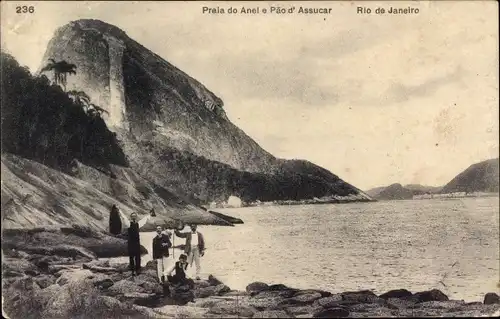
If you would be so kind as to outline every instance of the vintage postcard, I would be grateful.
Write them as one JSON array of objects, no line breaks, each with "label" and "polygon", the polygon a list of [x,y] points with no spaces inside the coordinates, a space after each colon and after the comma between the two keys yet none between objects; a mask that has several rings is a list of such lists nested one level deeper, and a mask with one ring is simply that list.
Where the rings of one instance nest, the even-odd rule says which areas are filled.
[{"label": "vintage postcard", "polygon": [[1,1],[1,184],[3,317],[11,318],[326,318],[347,317],[500,316],[499,189],[499,56],[498,1]]}]

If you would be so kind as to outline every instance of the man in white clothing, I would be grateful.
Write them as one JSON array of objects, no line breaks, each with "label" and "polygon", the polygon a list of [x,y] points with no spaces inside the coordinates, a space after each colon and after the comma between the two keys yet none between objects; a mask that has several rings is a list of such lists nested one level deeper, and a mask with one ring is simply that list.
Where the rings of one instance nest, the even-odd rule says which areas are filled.
[{"label": "man in white clothing", "polygon": [[196,266],[196,279],[199,280],[200,272],[201,269],[200,264],[200,257],[204,256],[205,247],[205,243],[203,235],[197,231],[197,225],[190,225],[191,231],[189,232],[182,233],[177,230],[174,231],[176,235],[181,238],[186,238],[185,252],[188,257],[188,262],[192,267],[193,261]]}]

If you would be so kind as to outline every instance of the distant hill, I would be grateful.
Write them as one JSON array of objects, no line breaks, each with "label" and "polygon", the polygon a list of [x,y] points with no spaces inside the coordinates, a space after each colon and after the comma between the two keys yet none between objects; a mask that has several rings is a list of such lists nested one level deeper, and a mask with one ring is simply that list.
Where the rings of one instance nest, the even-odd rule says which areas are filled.
[{"label": "distant hill", "polygon": [[412,191],[415,195],[419,195],[429,193],[431,194],[440,192],[442,188],[442,186],[437,186],[439,187],[433,186],[428,186],[416,184],[408,184],[404,186],[404,187]]},{"label": "distant hill", "polygon": [[390,200],[405,199],[412,199],[413,195],[412,191],[404,187],[401,184],[397,183],[386,187],[381,191],[379,193],[376,197],[376,199]]},{"label": "distant hill", "polygon": [[403,185],[396,183],[391,185],[387,186],[373,188],[365,192],[373,198],[379,200],[393,200],[412,199],[414,195],[432,194],[439,193],[442,187],[427,186],[416,184]]},{"label": "distant hill", "polygon": [[469,193],[474,192],[499,192],[499,158],[496,158],[480,162],[472,165],[459,174],[443,187],[440,193],[465,192]]},{"label": "distant hill", "polygon": [[471,193],[478,192],[499,192],[499,158],[484,161],[474,164],[459,174],[443,187],[427,186],[416,184],[412,184],[402,185],[397,183],[387,186],[372,188],[365,193],[377,200],[393,200],[412,199],[414,195],[435,194],[441,194],[461,192]]}]

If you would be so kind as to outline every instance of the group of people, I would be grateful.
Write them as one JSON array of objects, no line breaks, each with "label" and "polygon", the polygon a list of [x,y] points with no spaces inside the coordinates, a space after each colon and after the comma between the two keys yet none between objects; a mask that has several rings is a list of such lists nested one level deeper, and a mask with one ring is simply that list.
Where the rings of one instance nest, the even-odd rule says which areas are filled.
[{"label": "group of people", "polygon": [[[186,239],[184,253],[179,256],[179,260],[172,265],[171,267],[167,268],[171,247],[173,250],[172,239],[171,241],[172,234],[158,224],[156,228],[156,235],[153,239],[152,248],[152,252],[153,258],[156,262],[158,279],[162,284],[167,281],[173,284],[181,284],[187,281],[187,267],[194,263],[196,267],[196,280],[200,280],[201,262],[200,257],[204,256],[205,248],[205,241],[203,236],[197,229],[197,225],[192,224],[189,232],[181,232],[176,228],[174,232],[177,237]],[[130,220],[114,205],[112,209],[112,214],[118,212],[125,228],[128,234],[128,244],[129,266],[133,276],[139,274],[141,270],[141,248],[139,232],[140,228],[146,224],[150,218],[155,216],[154,209],[142,219],[138,220],[138,216],[135,212],[130,215]]]}]

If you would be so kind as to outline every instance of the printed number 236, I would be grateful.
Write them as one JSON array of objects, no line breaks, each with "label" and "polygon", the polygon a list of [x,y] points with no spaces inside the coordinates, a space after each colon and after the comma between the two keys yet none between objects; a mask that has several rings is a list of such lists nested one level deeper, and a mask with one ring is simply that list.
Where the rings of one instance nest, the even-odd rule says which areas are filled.
[{"label": "printed number 236", "polygon": [[16,9],[16,13],[33,13],[35,12],[35,8],[32,6],[17,6]]}]

